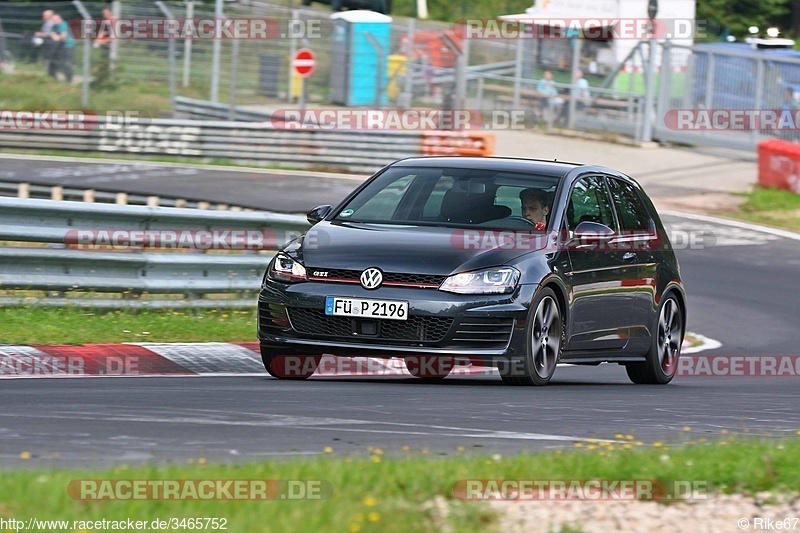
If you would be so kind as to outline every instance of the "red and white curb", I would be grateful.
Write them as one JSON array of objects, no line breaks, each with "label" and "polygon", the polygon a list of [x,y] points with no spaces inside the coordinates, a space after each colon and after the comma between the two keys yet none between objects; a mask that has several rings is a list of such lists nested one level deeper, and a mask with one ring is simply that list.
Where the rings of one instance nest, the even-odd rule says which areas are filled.
[{"label": "red and white curb", "polygon": [[[266,375],[262,362],[257,341],[241,343],[145,343],[29,346],[21,345],[0,345],[0,378],[82,377],[97,376],[107,377],[164,376],[225,376]],[[346,377],[353,376],[410,377],[401,358],[384,359],[360,357],[346,358],[324,356],[315,375],[325,377],[339,376]],[[496,369],[472,366],[466,363],[455,365],[451,375],[496,375]],[[697,335],[692,335],[702,343],[692,347],[684,345],[683,353],[687,354],[720,347],[719,342]]]}]

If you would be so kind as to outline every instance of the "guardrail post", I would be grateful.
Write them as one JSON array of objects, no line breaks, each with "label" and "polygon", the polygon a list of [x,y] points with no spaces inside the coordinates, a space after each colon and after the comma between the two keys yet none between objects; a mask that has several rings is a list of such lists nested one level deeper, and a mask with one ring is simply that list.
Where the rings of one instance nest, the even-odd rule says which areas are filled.
[{"label": "guardrail post", "polygon": [[18,198],[22,199],[26,199],[30,198],[30,184],[28,183],[20,183],[18,186]]}]

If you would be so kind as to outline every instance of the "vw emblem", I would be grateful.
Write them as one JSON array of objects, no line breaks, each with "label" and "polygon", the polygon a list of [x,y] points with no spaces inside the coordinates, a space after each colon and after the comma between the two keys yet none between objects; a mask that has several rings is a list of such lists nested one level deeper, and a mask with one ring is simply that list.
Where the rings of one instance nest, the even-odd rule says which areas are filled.
[{"label": "vw emblem", "polygon": [[361,284],[364,288],[369,290],[378,288],[381,284],[383,280],[383,276],[381,271],[377,268],[371,267],[363,271],[360,277]]}]

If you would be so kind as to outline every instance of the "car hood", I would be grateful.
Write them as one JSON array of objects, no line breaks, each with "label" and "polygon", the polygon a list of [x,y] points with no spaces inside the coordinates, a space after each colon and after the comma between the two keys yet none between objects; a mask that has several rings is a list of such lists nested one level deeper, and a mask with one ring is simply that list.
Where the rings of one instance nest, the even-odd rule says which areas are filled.
[{"label": "car hood", "polygon": [[524,232],[496,231],[419,226],[405,226],[361,223],[321,222],[314,226],[303,239],[300,254],[305,267],[335,269],[362,270],[369,267],[377,267],[387,272],[393,272],[444,275],[506,264],[517,257],[544,248],[547,236]]}]

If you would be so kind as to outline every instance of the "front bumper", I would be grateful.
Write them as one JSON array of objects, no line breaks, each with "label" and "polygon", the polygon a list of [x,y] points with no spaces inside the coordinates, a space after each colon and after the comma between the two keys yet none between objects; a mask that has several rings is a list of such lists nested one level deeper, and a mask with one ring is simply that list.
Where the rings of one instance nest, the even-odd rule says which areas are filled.
[{"label": "front bumper", "polygon": [[[529,305],[537,287],[533,285],[520,285],[514,293],[503,295],[459,295],[436,290],[386,286],[369,291],[359,285],[319,282],[287,284],[266,280],[259,294],[258,338],[262,346],[286,355],[330,354],[340,356],[397,357],[422,354],[448,356],[462,356],[489,361],[519,358],[526,353],[526,325]],[[326,296],[409,301],[409,316],[407,321],[331,317],[324,315]],[[377,326],[364,327],[364,321],[376,322]]]}]

